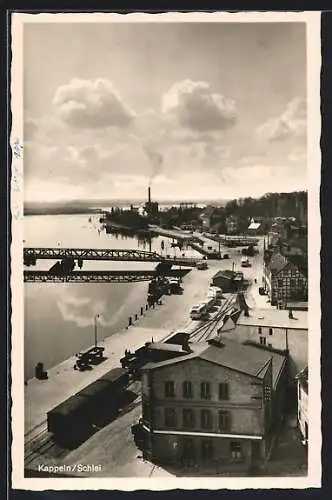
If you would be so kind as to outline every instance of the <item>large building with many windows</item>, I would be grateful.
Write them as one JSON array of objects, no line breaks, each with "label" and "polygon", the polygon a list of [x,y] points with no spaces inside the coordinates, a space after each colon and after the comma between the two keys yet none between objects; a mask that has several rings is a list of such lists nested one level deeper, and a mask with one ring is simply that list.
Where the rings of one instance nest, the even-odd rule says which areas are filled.
[{"label": "large building with many windows", "polygon": [[261,462],[267,454],[274,428],[278,421],[282,410],[282,402],[287,379],[287,358],[279,353],[272,353],[260,348],[245,345],[229,340],[222,342],[216,340],[212,343],[190,344],[192,352],[179,358],[158,363],[150,363],[143,368],[142,385],[142,413],[141,426],[145,435],[144,440],[144,453],[146,458],[160,464],[171,464],[184,467],[193,466],[201,468],[213,466],[220,470],[248,470]]}]

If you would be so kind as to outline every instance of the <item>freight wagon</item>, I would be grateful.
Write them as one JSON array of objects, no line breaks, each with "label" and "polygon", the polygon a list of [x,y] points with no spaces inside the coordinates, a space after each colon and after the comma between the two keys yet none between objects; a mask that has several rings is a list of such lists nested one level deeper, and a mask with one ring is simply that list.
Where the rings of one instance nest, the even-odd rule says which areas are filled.
[{"label": "freight wagon", "polygon": [[135,379],[139,379],[141,375],[141,370],[144,365],[150,362],[161,362],[187,353],[182,344],[176,343],[177,344],[148,342],[143,346],[135,351],[134,353],[126,352],[124,357],[120,360],[122,367],[126,368]]},{"label": "freight wagon", "polygon": [[129,382],[129,375],[128,370],[121,368],[115,368],[97,380],[47,413],[47,419],[48,431],[53,434],[54,441],[65,446],[74,446],[80,443],[90,435],[96,422],[103,415],[107,413],[110,417],[118,410],[121,403],[121,396]]}]

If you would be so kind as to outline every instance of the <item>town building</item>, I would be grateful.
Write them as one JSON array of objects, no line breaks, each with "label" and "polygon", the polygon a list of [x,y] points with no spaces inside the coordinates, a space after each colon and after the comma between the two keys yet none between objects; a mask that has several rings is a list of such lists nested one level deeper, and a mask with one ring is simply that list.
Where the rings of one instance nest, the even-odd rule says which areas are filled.
[{"label": "town building", "polygon": [[250,222],[247,230],[248,234],[254,235],[258,235],[263,234],[265,233],[267,229],[267,224],[268,226],[266,219],[263,217],[251,217]]},{"label": "town building", "polygon": [[226,228],[227,234],[234,234],[238,232],[238,220],[236,216],[232,215],[231,215],[226,218]]},{"label": "town building", "polygon": [[263,281],[264,287],[271,301],[271,305],[280,305],[288,301],[307,301],[308,297],[307,261],[307,259],[301,256],[285,256],[279,251],[271,251],[267,250],[264,252],[263,271]]},{"label": "town building", "polygon": [[303,438],[303,444],[307,445],[308,439],[308,377],[308,367],[306,366],[297,376],[297,387],[298,405],[298,409],[297,413],[298,421],[299,428]]},{"label": "town building", "polygon": [[255,344],[289,354],[289,376],[290,382],[294,381],[297,374],[307,365],[308,359],[308,336],[307,311],[292,311],[268,308],[270,309],[251,309],[243,310],[238,318],[234,327],[232,318],[229,318],[218,331],[222,339],[231,339],[241,343],[249,341]]},{"label": "town building", "polygon": [[255,234],[260,234],[261,227],[261,223],[259,222],[257,222],[252,218],[248,227],[248,234],[257,235]]},{"label": "town building", "polygon": [[202,224],[204,230],[208,230],[212,228],[212,227],[216,222],[217,218],[218,220],[217,208],[209,205],[205,208],[204,212],[200,215],[200,217]]},{"label": "town building", "polygon": [[242,272],[237,272],[230,270],[220,270],[213,276],[211,281],[211,285],[221,288],[223,292],[228,293],[234,292],[240,290],[243,285],[244,277]]},{"label": "town building", "polygon": [[176,467],[195,466],[203,469],[212,466],[218,471],[248,471],[262,463],[267,456],[274,430],[280,420],[287,381],[287,357],[281,354],[227,340],[222,342],[216,340],[212,343],[189,344],[193,352],[180,358],[157,363],[150,363],[143,367],[142,386],[142,413],[141,426],[144,437],[143,453],[146,458],[156,463],[172,465]]}]

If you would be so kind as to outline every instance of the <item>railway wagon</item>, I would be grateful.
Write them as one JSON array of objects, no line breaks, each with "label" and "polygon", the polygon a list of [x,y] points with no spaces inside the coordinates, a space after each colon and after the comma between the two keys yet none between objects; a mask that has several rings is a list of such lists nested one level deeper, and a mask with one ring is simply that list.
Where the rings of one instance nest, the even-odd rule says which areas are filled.
[{"label": "railway wagon", "polygon": [[186,353],[182,344],[178,343],[177,344],[163,343],[147,342],[145,345],[135,351],[134,353],[126,354],[120,361],[123,367],[127,368],[130,374],[136,379],[140,379],[141,375],[141,370],[144,365],[150,362],[158,362],[173,358],[182,355]]},{"label": "railway wagon", "polygon": [[48,412],[47,419],[48,431],[52,433],[54,440],[64,445],[74,445],[80,443],[90,435],[96,420],[106,412],[111,415],[116,411],[121,400],[120,396],[128,384],[129,378],[128,370],[121,368],[116,368],[108,373],[62,403]]}]

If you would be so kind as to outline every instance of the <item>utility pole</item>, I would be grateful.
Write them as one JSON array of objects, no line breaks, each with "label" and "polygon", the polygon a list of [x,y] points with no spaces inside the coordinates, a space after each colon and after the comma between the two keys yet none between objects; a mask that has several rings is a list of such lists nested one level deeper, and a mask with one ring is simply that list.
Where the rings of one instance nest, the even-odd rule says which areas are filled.
[{"label": "utility pole", "polygon": [[96,316],[95,314],[94,321],[94,333],[95,347],[97,347],[97,318],[99,318],[99,314],[97,314]]}]

